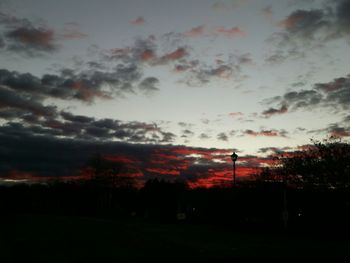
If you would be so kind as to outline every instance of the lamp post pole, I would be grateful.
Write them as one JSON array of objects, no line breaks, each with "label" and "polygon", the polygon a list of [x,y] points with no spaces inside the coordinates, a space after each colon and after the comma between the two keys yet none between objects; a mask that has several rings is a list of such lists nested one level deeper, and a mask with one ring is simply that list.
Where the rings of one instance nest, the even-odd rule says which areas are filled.
[{"label": "lamp post pole", "polygon": [[231,154],[231,159],[233,162],[233,185],[236,186],[236,166],[235,164],[238,157],[238,156],[234,151],[232,155]]}]

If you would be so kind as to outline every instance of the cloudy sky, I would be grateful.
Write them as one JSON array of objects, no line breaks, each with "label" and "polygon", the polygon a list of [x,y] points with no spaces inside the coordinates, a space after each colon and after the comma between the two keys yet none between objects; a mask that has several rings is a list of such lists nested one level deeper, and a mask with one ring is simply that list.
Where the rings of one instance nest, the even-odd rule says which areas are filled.
[{"label": "cloudy sky", "polygon": [[0,157],[5,161],[0,166],[2,180],[35,180],[60,177],[69,178],[83,175],[86,162],[93,154],[100,153],[110,159],[124,164],[124,172],[144,180],[155,177],[187,180],[194,186],[231,180],[231,164],[228,156],[234,149],[239,155],[237,175],[243,177],[270,163],[273,154],[294,150],[310,142],[310,138],[321,139],[331,135],[346,138],[350,136],[350,74],[350,1],[294,0],[146,0],[60,0],[0,0]]}]

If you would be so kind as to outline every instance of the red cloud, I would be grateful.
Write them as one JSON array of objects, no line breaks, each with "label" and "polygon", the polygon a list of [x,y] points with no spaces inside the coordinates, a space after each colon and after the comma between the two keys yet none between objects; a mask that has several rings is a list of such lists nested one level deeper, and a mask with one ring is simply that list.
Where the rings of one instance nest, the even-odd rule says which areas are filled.
[{"label": "red cloud", "polygon": [[156,56],[152,50],[148,49],[145,50],[141,53],[140,58],[143,61],[148,61],[152,60],[156,58]]},{"label": "red cloud", "polygon": [[136,160],[135,159],[125,155],[120,155],[120,154],[118,155],[104,155],[103,158],[109,161],[115,162],[123,164],[137,164],[140,162]]},{"label": "red cloud", "polygon": [[164,55],[161,59],[161,60],[166,61],[177,60],[182,58],[187,55],[187,53],[185,49],[183,48],[179,48],[174,51]]},{"label": "red cloud", "polygon": [[230,28],[227,29],[223,27],[220,27],[216,29],[216,32],[220,34],[224,35],[228,37],[244,36],[247,34],[238,27],[234,27]]},{"label": "red cloud", "polygon": [[145,24],[145,22],[144,18],[140,16],[140,17],[137,18],[128,22],[132,23],[130,24],[137,25],[141,25]]},{"label": "red cloud", "polygon": [[[141,187],[144,181],[151,177],[163,178],[167,180],[183,180],[187,182],[190,187],[208,187],[229,184],[232,182],[232,163],[229,156],[233,150],[223,149],[216,149],[194,148],[182,146],[162,146],[158,148],[152,148],[139,155],[134,155],[130,153],[109,154],[103,155],[104,159],[122,164],[122,169],[118,175],[132,177],[137,181],[137,185]],[[265,158],[251,157],[239,157],[237,164],[236,174],[238,178],[247,177],[256,173],[259,167],[265,166],[269,163],[269,159]],[[14,171],[2,178],[4,179],[8,178],[19,181],[24,180],[36,182],[55,180],[55,176],[38,176],[29,172],[22,172]],[[74,176],[64,176],[59,178],[65,180],[76,180],[91,179],[95,172],[90,166],[80,170],[80,173]]]}]

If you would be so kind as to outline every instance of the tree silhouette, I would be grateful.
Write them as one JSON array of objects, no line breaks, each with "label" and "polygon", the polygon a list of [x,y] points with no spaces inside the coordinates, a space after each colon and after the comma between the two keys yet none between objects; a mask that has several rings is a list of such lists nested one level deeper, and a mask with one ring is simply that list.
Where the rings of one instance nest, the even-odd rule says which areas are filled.
[{"label": "tree silhouette", "polygon": [[89,160],[88,165],[92,174],[92,180],[97,186],[105,188],[131,188],[135,186],[135,183],[134,179],[126,175],[122,175],[121,172],[124,167],[122,163],[116,162],[111,161],[105,158],[100,154],[96,154]]},{"label": "tree silhouette", "polygon": [[268,178],[272,180],[286,180],[290,183],[301,183],[305,186],[320,187],[348,187],[350,184],[350,144],[333,137],[320,141],[312,140],[312,144],[298,151],[284,155],[278,158],[277,165],[268,170],[264,169],[260,175],[260,178]]}]

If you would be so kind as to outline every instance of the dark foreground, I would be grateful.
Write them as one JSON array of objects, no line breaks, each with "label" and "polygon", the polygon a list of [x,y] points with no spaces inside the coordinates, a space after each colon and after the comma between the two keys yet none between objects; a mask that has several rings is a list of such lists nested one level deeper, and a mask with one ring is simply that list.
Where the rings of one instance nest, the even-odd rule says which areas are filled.
[{"label": "dark foreground", "polygon": [[293,231],[287,233],[282,231],[273,233],[239,229],[239,226],[226,227],[201,224],[160,224],[131,219],[125,220],[109,218],[105,219],[43,215],[8,215],[1,217],[1,230],[0,248],[1,262],[11,262],[21,259],[27,261],[37,260],[47,262],[83,262],[87,260],[97,262],[232,262],[236,259],[350,259],[350,240],[345,236],[340,237],[335,234],[325,236],[321,233],[305,234],[297,234]]}]

